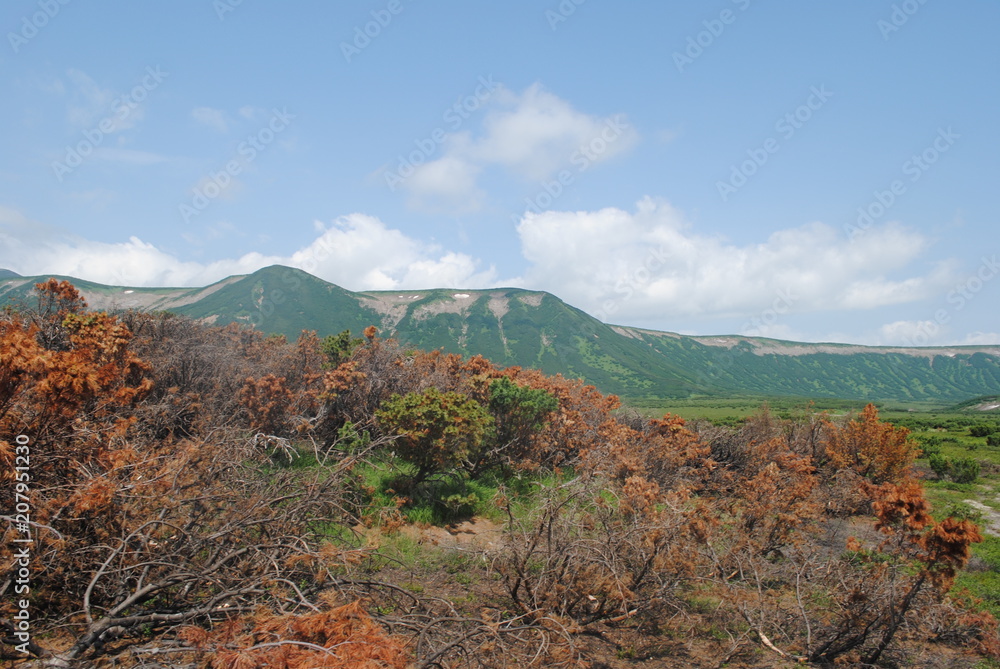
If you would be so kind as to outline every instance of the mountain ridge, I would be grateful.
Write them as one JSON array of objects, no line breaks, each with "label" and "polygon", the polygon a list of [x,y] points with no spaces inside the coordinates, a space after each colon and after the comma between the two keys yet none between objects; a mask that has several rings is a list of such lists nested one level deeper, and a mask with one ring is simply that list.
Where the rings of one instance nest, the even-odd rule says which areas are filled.
[{"label": "mountain ridge", "polygon": [[[323,336],[349,329],[356,334],[369,325],[413,348],[484,356],[502,366],[536,367],[544,372],[582,378],[606,392],[639,399],[709,395],[760,395],[879,400],[960,402],[982,395],[1000,394],[1000,346],[880,347],[835,343],[809,343],[736,335],[690,335],[603,323],[548,292],[517,288],[350,291],[295,268],[273,265],[250,274],[230,276],[204,287],[152,288],[110,286],[68,277],[95,310],[170,311],[218,326],[236,322],[294,339],[305,328]],[[30,304],[34,282],[49,278],[0,275],[0,304]]]}]

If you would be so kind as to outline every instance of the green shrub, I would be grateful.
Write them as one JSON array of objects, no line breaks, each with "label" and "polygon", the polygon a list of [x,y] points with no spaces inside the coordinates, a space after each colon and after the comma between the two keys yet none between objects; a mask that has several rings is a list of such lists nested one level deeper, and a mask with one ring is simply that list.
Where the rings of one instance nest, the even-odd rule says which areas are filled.
[{"label": "green shrub", "polygon": [[951,477],[954,482],[959,483],[973,483],[978,479],[980,472],[980,464],[978,460],[971,458],[959,458],[951,461]]},{"label": "green shrub", "polygon": [[997,428],[995,425],[985,424],[979,424],[969,428],[969,434],[974,437],[986,437],[997,432]]},{"label": "green shrub", "polygon": [[986,441],[987,445],[991,447],[1000,447],[1000,434],[992,434],[986,437]]},{"label": "green shrub", "polygon": [[922,457],[929,458],[935,455],[940,455],[941,451],[941,441],[939,437],[933,436],[926,437],[922,437],[918,439],[922,453]]},{"label": "green shrub", "polygon": [[333,369],[350,359],[354,350],[364,342],[362,338],[353,338],[349,330],[345,330],[337,335],[332,335],[328,336],[322,341],[321,350],[326,359],[322,366],[327,369]]},{"label": "green shrub", "polygon": [[938,477],[940,479],[942,479],[950,473],[951,467],[948,459],[938,453],[934,453],[928,457],[930,467]]},{"label": "green shrub", "polygon": [[404,396],[394,395],[383,403],[376,415],[379,425],[390,434],[396,435],[395,449],[401,459],[416,466],[414,484],[422,482],[432,474],[453,470],[469,459],[477,456],[484,441],[493,428],[493,418],[479,403],[463,394],[452,392],[442,392],[434,386],[421,393],[410,393]]},{"label": "green shrub", "polygon": [[550,414],[558,408],[558,400],[547,391],[518,385],[506,376],[493,381],[489,387],[489,399],[486,407],[492,416],[494,423],[488,446],[481,451],[478,458],[470,460],[470,473],[476,478],[485,472],[500,465],[520,462],[530,455],[535,435],[543,430]]}]

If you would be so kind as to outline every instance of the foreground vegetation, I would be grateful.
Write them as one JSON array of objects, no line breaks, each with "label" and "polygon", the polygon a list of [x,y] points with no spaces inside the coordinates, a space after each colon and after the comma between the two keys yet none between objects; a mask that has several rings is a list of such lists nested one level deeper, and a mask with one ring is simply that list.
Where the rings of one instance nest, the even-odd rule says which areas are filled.
[{"label": "foreground vegetation", "polygon": [[[26,560],[14,541],[25,534],[12,515],[4,518],[2,609],[7,659],[34,656],[47,666],[424,667],[793,666],[798,663],[903,666],[918,657],[922,666],[984,666],[1000,657],[997,623],[987,603],[954,586],[982,538],[966,507],[936,516],[917,477],[934,444],[882,419],[874,405],[840,419],[808,409],[784,416],[765,410],[731,424],[645,416],[582,383],[521,368],[499,369],[484,358],[405,350],[368,328],[363,338],[302,336],[293,343],[233,326],[214,328],[166,314],[90,313],[70,284],[40,283],[38,308],[7,312],[0,320],[0,456],[7,508],[15,508],[15,490],[30,498],[31,552]],[[22,567],[30,573],[30,642],[20,636],[17,576]],[[941,485],[973,485],[952,480],[964,468],[940,441]],[[15,480],[20,444],[30,447],[30,481]]]}]

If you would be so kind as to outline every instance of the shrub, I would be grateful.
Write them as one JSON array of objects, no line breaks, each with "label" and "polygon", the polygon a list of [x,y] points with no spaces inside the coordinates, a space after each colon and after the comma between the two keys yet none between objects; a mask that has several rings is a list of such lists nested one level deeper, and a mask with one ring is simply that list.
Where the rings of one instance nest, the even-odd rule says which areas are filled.
[{"label": "shrub", "polygon": [[492,433],[490,448],[484,450],[472,464],[471,472],[474,476],[499,464],[516,464],[528,456],[536,439],[544,428],[550,414],[558,408],[558,400],[546,390],[519,385],[506,376],[490,382],[488,408],[494,419],[495,429]]},{"label": "shrub", "polygon": [[986,437],[997,432],[997,428],[995,425],[985,424],[979,424],[981,425],[976,425],[969,428],[969,434],[974,437]]},{"label": "shrub", "polygon": [[326,359],[324,363],[324,367],[330,369],[334,369],[351,358],[351,356],[355,349],[364,343],[364,339],[352,337],[350,330],[345,330],[337,335],[329,335],[322,341],[321,350]]},{"label": "shrub", "polygon": [[394,395],[384,402],[376,414],[377,421],[387,432],[397,435],[396,450],[400,457],[417,467],[414,483],[422,482],[432,474],[455,468],[477,454],[493,425],[493,419],[478,402],[460,393],[442,392],[434,386],[423,392]]},{"label": "shrub", "polygon": [[827,454],[832,464],[839,469],[849,468],[876,484],[903,481],[909,474],[911,465],[919,450],[917,442],[909,436],[910,431],[879,420],[877,407],[869,403],[859,416],[842,427],[828,422],[829,435],[827,445]]},{"label": "shrub", "polygon": [[957,483],[974,483],[980,475],[980,464],[978,460],[971,458],[952,459],[951,464],[951,479]]},{"label": "shrub", "polygon": [[939,437],[933,436],[926,436],[918,439],[920,446],[922,457],[929,458],[934,455],[941,453],[941,441]]},{"label": "shrub", "polygon": [[949,460],[938,453],[936,453],[929,456],[929,466],[940,479],[942,479],[950,473],[951,467]]}]

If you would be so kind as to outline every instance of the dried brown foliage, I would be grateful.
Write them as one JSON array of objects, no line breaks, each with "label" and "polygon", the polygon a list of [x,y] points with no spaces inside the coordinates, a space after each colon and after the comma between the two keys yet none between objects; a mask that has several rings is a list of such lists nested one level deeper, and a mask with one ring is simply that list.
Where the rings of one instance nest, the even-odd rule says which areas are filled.
[{"label": "dried brown foliage", "polygon": [[869,403],[856,418],[841,426],[828,422],[828,430],[826,452],[831,464],[838,469],[851,469],[875,484],[902,481],[910,475],[910,468],[919,452],[919,446],[909,435],[909,429],[878,420],[878,409]]},{"label": "dried brown foliage", "polygon": [[[230,418],[200,433],[194,420],[184,426],[185,438],[172,428],[160,439],[151,439],[141,420],[177,397],[192,396],[187,406],[231,407],[218,393],[228,379],[219,373],[213,379],[190,377],[185,386],[154,390],[154,369],[133,352],[134,335],[121,320],[103,313],[88,313],[65,285],[50,282],[39,285],[41,309],[25,317],[15,314],[0,322],[3,392],[0,398],[0,454],[10,460],[15,435],[27,435],[31,443],[30,493],[34,540],[31,566],[31,600],[40,630],[50,621],[67,621],[78,634],[65,659],[74,659],[103,642],[111,630],[169,626],[193,619],[209,619],[264,602],[295,606],[307,595],[296,582],[313,574],[288,565],[287,558],[311,551],[323,523],[347,521],[341,503],[346,467],[342,464],[308,475],[265,471],[266,459],[251,448],[243,431],[226,428]],[[240,353],[267,358],[269,345],[229,330],[247,346]],[[6,566],[12,562],[14,526],[5,524],[2,554]],[[183,357],[179,367],[155,370],[166,375],[184,371]],[[156,343],[146,343],[147,351],[156,351]]]},{"label": "dried brown foliage", "polygon": [[191,627],[181,630],[180,637],[200,651],[212,651],[211,668],[216,669],[248,669],[262,667],[282,669],[406,669],[411,666],[412,655],[407,639],[391,636],[368,615],[358,601],[344,605],[306,614],[276,616],[263,614],[232,619],[216,626],[212,631],[207,633],[201,628]]},{"label": "dried brown foliage", "polygon": [[[499,369],[484,358],[408,350],[370,327],[329,366],[318,336],[306,331],[294,343],[235,326],[216,328],[163,314],[91,313],[73,287],[53,280],[40,285],[37,309],[0,316],[0,474],[9,486],[17,434],[31,437],[32,594],[39,630],[62,629],[74,639],[61,661],[78,661],[123,635],[176,631],[214,667],[438,667],[587,666],[586,643],[623,630],[668,630],[681,637],[713,627],[721,663],[752,647],[821,664],[900,660],[915,641],[968,645],[989,656],[1000,652],[996,621],[946,596],[980,536],[973,523],[950,518],[935,523],[919,484],[909,476],[916,449],[907,432],[880,420],[873,405],[846,423],[812,415],[781,421],[765,409],[736,429],[696,426],[670,415],[651,420],[621,411],[620,401],[580,381],[520,368]],[[427,450],[417,422],[385,419],[393,397],[414,394],[488,408],[502,386],[508,405],[492,404],[493,432],[484,414],[475,433],[461,434],[467,412],[457,412],[440,427],[432,469],[458,481],[491,470],[509,476],[496,502],[507,515],[502,539],[476,555],[481,608],[419,594],[374,576],[385,563],[375,538],[349,540],[374,492],[359,481],[356,465],[370,458],[391,464],[404,451],[399,440],[409,437],[411,450]],[[2,594],[10,594],[14,527],[4,525]],[[368,515],[388,518],[382,533],[401,529],[405,498]],[[519,414],[510,397],[541,398],[538,411]],[[845,547],[838,530],[863,523],[869,528]],[[279,446],[290,459],[274,458],[260,445]],[[299,451],[310,451],[310,466],[295,464]],[[875,524],[856,517],[858,511],[875,513]],[[13,612],[7,596],[0,615]]]}]

